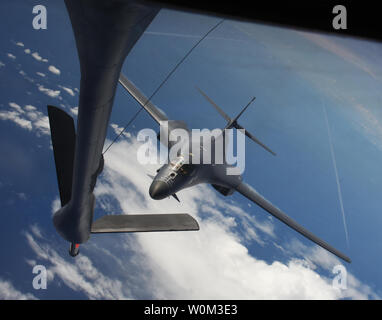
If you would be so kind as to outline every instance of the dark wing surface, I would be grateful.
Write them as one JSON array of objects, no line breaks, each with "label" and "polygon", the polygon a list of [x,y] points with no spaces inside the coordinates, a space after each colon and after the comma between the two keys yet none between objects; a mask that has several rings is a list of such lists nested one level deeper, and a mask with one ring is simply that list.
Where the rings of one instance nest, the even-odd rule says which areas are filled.
[{"label": "dark wing surface", "polygon": [[247,184],[243,182],[235,189],[240,193],[250,200],[257,204],[269,213],[287,225],[307,238],[335,255],[340,258],[349,263],[351,262],[351,259],[309,231],[300,225],[295,221],[266,199],[253,188]]},{"label": "dark wing surface", "polygon": [[134,83],[121,73],[120,75],[119,82],[137,102],[142,106],[155,121],[160,125],[160,121],[168,121],[168,120],[167,116],[156,107],[134,84]]},{"label": "dark wing surface", "polygon": [[147,112],[159,125],[163,124],[163,131],[160,132],[161,137],[160,141],[166,145],[169,149],[178,141],[173,141],[169,140],[170,135],[172,130],[179,129],[183,129],[189,131],[187,125],[184,121],[180,120],[169,120],[167,116],[144,95],[134,84],[134,83],[121,73],[120,75],[119,82],[128,92]]}]

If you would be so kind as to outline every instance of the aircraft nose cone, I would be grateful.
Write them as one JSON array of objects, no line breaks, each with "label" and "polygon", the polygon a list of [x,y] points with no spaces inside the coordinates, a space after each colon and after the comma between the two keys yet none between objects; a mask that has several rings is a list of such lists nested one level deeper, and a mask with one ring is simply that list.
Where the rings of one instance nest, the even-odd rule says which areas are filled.
[{"label": "aircraft nose cone", "polygon": [[149,190],[149,193],[152,199],[159,200],[163,199],[169,196],[169,188],[166,182],[161,181],[157,180],[152,183]]}]

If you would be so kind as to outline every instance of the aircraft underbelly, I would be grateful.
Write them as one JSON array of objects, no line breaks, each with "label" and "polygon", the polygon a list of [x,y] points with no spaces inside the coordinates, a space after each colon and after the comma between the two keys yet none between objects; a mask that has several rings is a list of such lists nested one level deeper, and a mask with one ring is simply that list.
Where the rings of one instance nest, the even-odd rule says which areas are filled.
[{"label": "aircraft underbelly", "polygon": [[146,6],[140,1],[65,0],[75,37],[81,68],[81,81],[75,150],[71,199],[64,209],[59,211],[54,219],[57,231],[66,239],[75,243],[80,243],[86,241],[90,235],[94,197],[93,191],[96,177],[99,173],[102,152],[117,85],[122,65],[126,56],[155,16],[159,10]]}]

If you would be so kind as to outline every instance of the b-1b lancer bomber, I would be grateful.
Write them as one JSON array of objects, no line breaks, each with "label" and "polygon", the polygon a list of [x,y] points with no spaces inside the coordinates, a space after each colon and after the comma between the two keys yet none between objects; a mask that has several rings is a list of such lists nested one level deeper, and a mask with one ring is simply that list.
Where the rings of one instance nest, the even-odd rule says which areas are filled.
[{"label": "b-1b lancer bomber", "polygon": [[[151,184],[149,191],[151,197],[156,200],[160,200],[170,196],[175,197],[179,202],[176,192],[203,183],[210,184],[219,192],[225,196],[231,195],[235,190],[299,233],[340,258],[350,263],[351,259],[300,225],[281,210],[266,199],[252,187],[243,181],[241,174],[227,174],[229,168],[233,167],[226,162],[226,156],[223,157],[224,162],[220,164],[213,161],[210,164],[200,161],[197,165],[192,162],[193,155],[191,151],[186,154],[179,154],[173,158],[159,169]],[[158,137],[162,143],[166,144],[169,150],[177,142],[171,141],[174,139],[169,139],[172,131],[178,129],[182,129],[189,133],[189,138],[187,142],[192,141],[192,134],[184,121],[174,120],[170,120],[151,102],[144,95],[128,78],[121,74],[119,80],[120,83],[129,93],[150,115],[158,124],[167,123],[166,137]],[[238,119],[253,101],[254,97],[236,117],[232,119],[200,89],[197,89],[228,123],[224,129],[236,128],[237,129],[244,129],[245,135],[275,156],[276,154],[245,129],[238,123]],[[221,135],[215,138],[215,142],[205,145],[201,144],[200,148],[210,154],[213,159],[219,139],[223,139],[222,145],[226,146],[225,130],[223,130]],[[182,150],[190,150],[189,146]],[[162,136],[162,129],[160,133]]]}]

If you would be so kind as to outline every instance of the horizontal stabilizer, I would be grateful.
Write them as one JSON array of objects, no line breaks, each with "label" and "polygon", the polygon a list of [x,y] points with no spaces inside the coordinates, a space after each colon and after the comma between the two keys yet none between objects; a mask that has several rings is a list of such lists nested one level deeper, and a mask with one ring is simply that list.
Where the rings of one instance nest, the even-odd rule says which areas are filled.
[{"label": "horizontal stabilizer", "polygon": [[75,131],[74,121],[72,117],[64,111],[59,108],[48,105],[48,113],[51,135],[52,144],[53,148],[56,170],[60,196],[61,204],[62,207],[71,200],[73,168],[76,136]]},{"label": "horizontal stabilizer", "polygon": [[[256,98],[257,97],[253,97],[249,102],[241,111],[235,118],[230,121],[233,124],[237,122],[237,121],[245,111]],[[226,126],[229,127],[229,125]]]},{"label": "horizontal stabilizer", "polygon": [[227,122],[230,122],[231,120],[231,118],[215,103],[211,98],[207,96],[207,94],[203,92],[200,88],[196,87],[197,89],[204,97],[218,112]]},{"label": "horizontal stabilizer", "polygon": [[96,220],[91,227],[91,233],[113,233],[136,232],[148,232],[171,231],[195,231],[199,230],[199,226],[196,220],[188,214],[146,214],[132,215],[106,215]]},{"label": "horizontal stabilizer", "polygon": [[237,121],[239,118],[245,111],[249,106],[255,99],[255,97],[252,98],[249,102],[234,119],[231,119],[214,101],[203,92],[200,88],[196,87],[197,89],[204,97],[218,112],[227,122],[225,129],[228,129],[233,127],[237,129],[244,129],[245,131],[245,135],[263,148],[270,153],[275,156],[277,154],[274,152],[257,138],[238,123]]},{"label": "horizontal stabilizer", "polygon": [[243,127],[239,124],[236,122],[234,125],[236,129],[244,129],[245,131],[245,135],[259,145],[273,155],[276,156],[276,153],[273,151],[258,139]]}]

